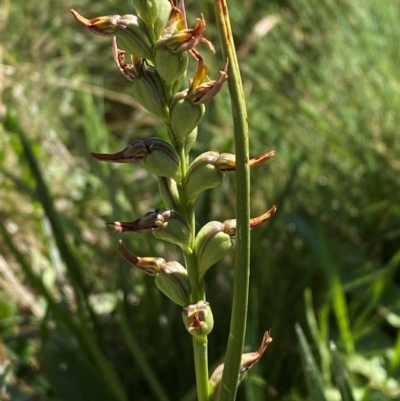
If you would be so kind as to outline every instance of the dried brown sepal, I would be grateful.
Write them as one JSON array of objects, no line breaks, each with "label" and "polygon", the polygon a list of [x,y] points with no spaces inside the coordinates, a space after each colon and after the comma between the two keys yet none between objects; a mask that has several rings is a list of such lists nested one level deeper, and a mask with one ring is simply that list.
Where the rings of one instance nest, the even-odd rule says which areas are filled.
[{"label": "dried brown sepal", "polygon": [[125,78],[129,81],[133,82],[140,77],[143,67],[144,59],[131,55],[131,59],[132,63],[128,64],[125,60],[125,56],[126,52],[118,48],[117,44],[116,37],[113,37],[112,44],[112,51],[114,60],[117,67]]},{"label": "dried brown sepal", "polygon": [[122,16],[118,15],[102,16],[89,19],[85,18],[76,11],[71,8],[71,12],[77,21],[87,28],[92,32],[98,35],[105,36],[113,36],[116,32],[118,23]]},{"label": "dried brown sepal", "polygon": [[[236,170],[236,160],[235,155],[227,153],[221,153],[215,162],[215,166],[219,169],[218,170],[224,173],[234,171]],[[272,151],[265,154],[249,160],[249,167],[254,167],[268,160],[275,155],[275,151]]]},{"label": "dried brown sepal", "polygon": [[[266,212],[260,216],[250,219],[250,229],[252,229],[266,220],[275,214],[277,210],[277,206],[274,205]],[[236,237],[237,229],[237,220],[235,219],[230,219],[228,220],[227,220],[222,223],[224,227],[223,231],[227,234],[232,238]]]},{"label": "dried brown sepal", "polygon": [[228,78],[228,66],[229,62],[228,58],[220,73],[220,77],[216,80],[212,80],[204,83],[207,70],[205,65],[202,59],[199,59],[199,64],[194,77],[189,82],[189,89],[186,98],[189,101],[194,104],[203,104],[207,102],[213,98],[221,89],[223,84]]},{"label": "dried brown sepal", "polygon": [[273,340],[270,336],[270,331],[266,331],[268,332],[265,332],[263,337],[262,342],[259,348],[256,352],[247,353],[242,355],[240,370],[240,374],[242,375],[244,374],[254,366],[261,358],[269,344]]},{"label": "dried brown sepal", "polygon": [[122,256],[131,264],[145,273],[152,276],[156,276],[160,271],[162,267],[167,263],[163,258],[151,257],[139,257],[131,253],[126,249],[121,240],[119,240],[119,251]]},{"label": "dried brown sepal", "polygon": [[275,214],[277,210],[277,206],[273,205],[268,211],[260,216],[256,217],[257,218],[250,219],[250,228],[252,229],[266,220]]},{"label": "dried brown sepal", "polygon": [[252,167],[257,166],[262,163],[268,160],[274,156],[275,156],[275,151],[270,151],[270,152],[252,159],[249,162],[249,166]]},{"label": "dried brown sepal", "polygon": [[[268,331],[264,334],[262,342],[259,348],[256,352],[247,353],[242,355],[241,359],[239,375],[238,384],[242,381],[248,371],[260,360],[268,345],[272,342],[272,338],[270,336],[270,331]],[[211,400],[216,400],[217,398],[222,377],[223,376],[224,364],[220,364],[213,372],[210,378],[210,384]]]},{"label": "dried brown sepal", "polygon": [[143,146],[143,149],[139,149],[138,145],[139,144],[135,143],[130,146],[119,152],[112,154],[95,153],[93,152],[90,153],[92,157],[98,160],[103,161],[118,163],[138,162],[144,158],[148,154],[147,150],[145,146]]},{"label": "dried brown sepal", "polygon": [[148,213],[132,222],[122,222],[118,221],[107,224],[112,227],[115,233],[130,232],[145,232],[154,230],[162,226],[165,222],[164,218],[162,214],[163,210],[159,209],[155,209],[157,210]]}]

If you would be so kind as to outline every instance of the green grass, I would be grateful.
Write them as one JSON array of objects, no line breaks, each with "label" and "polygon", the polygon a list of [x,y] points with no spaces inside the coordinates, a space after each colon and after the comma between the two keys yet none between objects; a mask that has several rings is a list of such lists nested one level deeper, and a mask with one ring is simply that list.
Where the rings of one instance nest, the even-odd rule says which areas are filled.
[{"label": "green grass", "polygon": [[[276,150],[276,156],[265,165],[252,170],[252,215],[258,215],[277,203],[278,215],[252,232],[250,304],[246,351],[257,350],[263,331],[271,328],[274,341],[239,390],[238,400],[321,400],[322,393],[326,400],[387,400],[399,397],[400,349],[400,271],[399,142],[400,76],[400,10],[394,1],[303,0],[296,1],[230,1],[232,23],[239,53],[249,112],[251,155]],[[0,133],[0,289],[0,330],[4,352],[0,351],[0,367],[9,369],[6,376],[0,368],[0,383],[14,400],[195,400],[191,345],[182,326],[179,308],[169,303],[162,294],[155,292],[150,279],[130,270],[117,253],[118,236],[109,234],[105,223],[117,219],[130,221],[149,209],[160,206],[156,180],[144,170],[122,165],[114,167],[91,160],[89,152],[115,152],[137,137],[166,136],[156,119],[137,108],[127,86],[114,67],[108,41],[81,30],[67,11],[72,7],[87,15],[130,12],[129,4],[122,1],[84,2],[30,1],[14,0],[1,3],[0,29],[3,40],[0,49],[0,110],[3,124]],[[232,289],[233,258],[231,254],[207,276],[207,293],[214,312],[215,328],[209,339],[210,363],[215,366],[222,360],[226,345]],[[232,151],[233,141],[227,91],[223,92],[210,107],[193,153],[209,150]],[[219,191],[206,191],[198,208],[198,228],[212,218],[232,219],[234,207],[234,181],[228,177]],[[128,247],[140,254],[174,259],[177,251],[155,242],[151,236],[132,236],[123,237]],[[252,41],[252,29],[261,18],[275,16],[280,22],[265,36]],[[208,21],[206,37],[218,46],[210,2],[203,2],[201,10]],[[210,77],[222,64],[219,52],[214,60],[209,54]],[[191,22],[200,12],[199,6],[188,2]]]}]

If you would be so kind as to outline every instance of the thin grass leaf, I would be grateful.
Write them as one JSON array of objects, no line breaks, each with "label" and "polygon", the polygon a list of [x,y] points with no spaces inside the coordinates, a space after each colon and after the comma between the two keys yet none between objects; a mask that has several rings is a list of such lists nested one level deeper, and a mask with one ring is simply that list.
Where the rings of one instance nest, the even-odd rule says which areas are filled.
[{"label": "thin grass leaf", "polygon": [[331,383],[330,362],[330,354],[327,345],[323,336],[319,332],[316,318],[314,312],[312,300],[312,294],[310,289],[306,289],[304,294],[306,317],[308,326],[314,342],[317,346],[319,354],[321,361],[322,375],[324,379],[325,383]]},{"label": "thin grass leaf", "polygon": [[0,231],[6,243],[25,275],[31,286],[46,300],[48,307],[59,324],[60,324],[70,333],[76,337],[85,353],[93,360],[110,388],[119,401],[127,401],[124,391],[119,381],[112,368],[108,363],[100,349],[94,337],[86,324],[79,323],[75,320],[74,315],[62,307],[61,304],[56,302],[41,280],[35,275],[30,266],[25,260],[24,256],[17,248],[14,244],[11,237],[3,225],[0,223]]},{"label": "thin grass leaf", "polygon": [[345,364],[343,362],[342,357],[337,350],[336,346],[334,342],[330,342],[330,347],[332,358],[333,374],[334,380],[340,392],[343,401],[355,401],[352,389],[353,385],[350,380]]},{"label": "thin grass leaf", "polygon": [[300,346],[300,353],[303,367],[303,371],[305,376],[307,387],[310,397],[312,401],[327,401],[324,391],[324,383],[322,377],[308,343],[302,330],[299,324],[296,324],[295,327]]},{"label": "thin grass leaf", "polygon": [[165,392],[161,384],[157,378],[143,351],[141,350],[140,346],[136,340],[129,326],[126,314],[124,310],[124,305],[120,301],[118,310],[119,312],[119,320],[118,320],[122,335],[134,360],[140,368],[140,370],[152,391],[157,400],[162,401],[169,401],[169,397]]},{"label": "thin grass leaf", "polygon": [[396,341],[393,350],[393,354],[390,360],[390,368],[389,372],[392,373],[400,366],[400,330],[397,335]]},{"label": "thin grass leaf", "polygon": [[332,256],[329,250],[327,242],[321,228],[319,228],[319,245],[321,263],[328,277],[331,288],[332,300],[333,308],[340,331],[341,337],[345,348],[348,354],[354,353],[354,341],[350,325],[349,313],[343,287],[338,274],[338,269]]},{"label": "thin grass leaf", "polygon": [[104,380],[102,375],[88,360],[78,347],[75,346],[66,340],[60,330],[54,330],[46,340],[44,340],[42,353],[44,370],[52,386],[63,401],[119,401],[118,397],[111,389],[104,385]]},{"label": "thin grass leaf", "polygon": [[10,110],[6,117],[4,126],[10,133],[18,135],[22,146],[22,159],[26,162],[35,181],[37,197],[50,221],[56,242],[64,261],[67,266],[71,281],[73,282],[75,290],[79,289],[77,296],[78,301],[80,292],[86,299],[89,294],[89,290],[85,284],[85,280],[83,280],[81,269],[84,264],[71,249],[65,239],[67,235],[60,220],[59,216],[54,207],[53,200],[49,190],[45,182],[35,155],[29,142],[25,135],[19,127],[17,115],[14,111]]}]

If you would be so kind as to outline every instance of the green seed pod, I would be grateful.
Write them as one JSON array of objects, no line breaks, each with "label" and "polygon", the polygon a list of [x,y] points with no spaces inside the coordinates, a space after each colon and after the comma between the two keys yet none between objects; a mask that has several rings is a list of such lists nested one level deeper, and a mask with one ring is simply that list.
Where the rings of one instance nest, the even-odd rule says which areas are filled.
[{"label": "green seed pod", "polygon": [[189,333],[194,336],[204,336],[210,334],[212,330],[214,325],[214,321],[212,312],[208,302],[201,300],[197,304],[189,305],[183,308],[182,316],[184,324]]},{"label": "green seed pod", "polygon": [[189,167],[186,179],[186,189],[189,202],[194,203],[200,193],[206,189],[215,187],[221,184],[223,177],[223,175],[215,165],[215,163],[219,155],[217,152],[209,151],[202,154],[195,159]]},{"label": "green seed pod", "polygon": [[132,89],[133,94],[136,100],[147,110],[160,118],[165,122],[169,122],[169,115],[168,108],[161,79],[155,68],[151,67],[143,68],[143,70],[139,78],[134,81]]},{"label": "green seed pod", "polygon": [[224,223],[212,221],[202,227],[196,236],[194,250],[197,257],[199,278],[202,278],[208,269],[224,257],[232,247],[232,239],[230,235],[224,231],[225,227]]},{"label": "green seed pod", "polygon": [[118,20],[116,36],[119,47],[123,49],[127,52],[137,57],[152,60],[152,43],[146,31],[146,28],[143,22],[136,15],[128,14],[123,16]]},{"label": "green seed pod", "polygon": [[190,290],[189,281],[186,269],[179,263],[174,261],[175,262],[168,262],[163,265],[160,271],[155,278],[155,283],[159,290],[162,292],[174,302],[179,305],[183,306],[187,305],[190,301]]},{"label": "green seed pod", "polygon": [[200,123],[205,111],[205,107],[203,104],[199,105],[192,104],[185,99],[187,91],[184,91],[177,94],[174,99],[171,106],[170,111],[170,122],[173,134],[176,139],[180,140],[188,136]]},{"label": "green seed pod", "polygon": [[181,177],[180,160],[178,155],[174,148],[168,143],[160,139],[152,137],[144,141],[144,142],[149,153],[141,160],[141,164],[149,171],[157,175],[172,178],[177,182],[181,182]]},{"label": "green seed pod", "polygon": [[164,202],[167,207],[171,209],[180,209],[180,200],[176,181],[166,177],[158,177],[159,191]]},{"label": "green seed pod", "polygon": [[182,77],[185,77],[188,65],[188,57],[187,52],[177,53],[172,52],[163,44],[162,39],[156,43],[154,50],[154,63],[159,74],[164,81],[168,84],[172,84]]},{"label": "green seed pod", "polygon": [[191,234],[189,225],[183,216],[177,212],[173,210],[165,209],[160,209],[160,219],[164,223],[157,228],[153,230],[153,234],[156,238],[164,240],[175,244],[180,246],[184,251],[189,251],[190,237]]}]

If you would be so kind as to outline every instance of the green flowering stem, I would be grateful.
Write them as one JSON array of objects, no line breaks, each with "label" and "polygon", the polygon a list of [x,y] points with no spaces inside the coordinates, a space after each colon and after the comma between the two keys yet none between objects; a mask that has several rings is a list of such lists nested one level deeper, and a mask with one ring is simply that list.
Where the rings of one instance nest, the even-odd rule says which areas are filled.
[{"label": "green flowering stem", "polygon": [[229,60],[228,84],[230,93],[233,116],[236,160],[236,188],[242,189],[236,193],[237,240],[234,273],[234,284],[230,331],[222,380],[218,397],[218,401],[235,401],[241,360],[245,335],[247,314],[250,265],[250,227],[249,222],[250,216],[249,155],[247,115],[242,84],[229,18],[226,0],[214,0],[214,8],[223,55]]},{"label": "green flowering stem", "polygon": [[[209,395],[209,383],[208,360],[208,340],[206,335],[202,336],[193,336],[193,346],[195,369],[197,391],[198,401],[208,401]],[[185,259],[191,290],[191,302],[196,303],[201,300],[205,300],[205,292],[203,283],[200,283],[198,279],[197,264],[197,260],[193,251],[190,253],[185,253]],[[192,231],[192,235],[190,247],[193,250],[194,246],[195,215],[192,206],[186,206],[186,215]]]},{"label": "green flowering stem", "polygon": [[[189,279],[191,291],[191,302],[196,303],[201,300],[205,300],[205,291],[203,282],[199,282],[197,268],[197,260],[193,251],[194,247],[195,233],[195,216],[194,207],[187,202],[187,197],[186,190],[182,184],[178,187],[181,205],[180,213],[185,216],[189,224],[191,231],[190,248],[192,252],[184,252],[185,262]],[[209,383],[208,360],[208,344],[207,336],[192,336],[195,368],[196,382],[198,401],[208,401],[209,397]],[[188,167],[188,157],[183,144],[176,150],[180,158],[182,178],[184,183]]]},{"label": "green flowering stem", "polygon": [[203,336],[193,336],[193,346],[195,367],[198,401],[208,401],[209,397],[209,385],[208,362],[208,350],[207,352],[208,343],[207,336],[205,335]]}]

